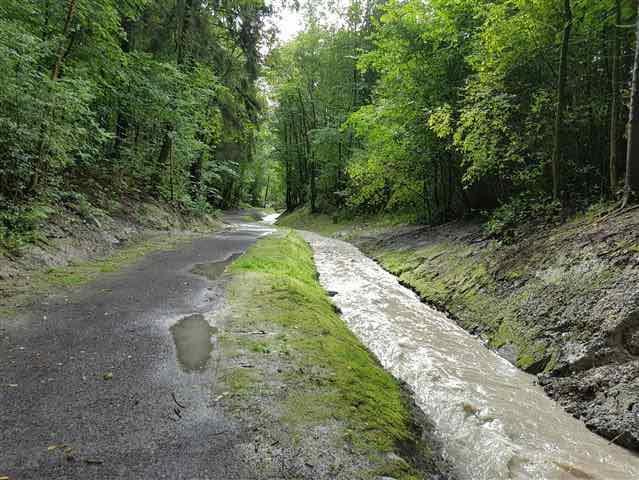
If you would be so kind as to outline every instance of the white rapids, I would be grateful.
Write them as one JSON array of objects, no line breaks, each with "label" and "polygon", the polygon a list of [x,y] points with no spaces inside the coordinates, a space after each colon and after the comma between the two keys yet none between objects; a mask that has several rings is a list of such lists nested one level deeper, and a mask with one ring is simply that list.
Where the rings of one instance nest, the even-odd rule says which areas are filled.
[{"label": "white rapids", "polygon": [[274,225],[279,218],[282,214],[283,213],[272,213],[274,214],[269,214],[263,217],[262,219],[262,223],[269,225]]},{"label": "white rapids", "polygon": [[488,349],[445,315],[423,304],[416,294],[399,284],[398,280],[350,244],[309,233],[303,233],[312,247],[323,287],[338,294],[333,298],[348,326],[395,377],[404,381],[414,390],[416,403],[434,423],[445,457],[454,467],[456,476],[463,480],[572,480],[576,479],[621,480],[639,479],[639,457],[594,434],[545,395],[532,376],[520,371]]}]

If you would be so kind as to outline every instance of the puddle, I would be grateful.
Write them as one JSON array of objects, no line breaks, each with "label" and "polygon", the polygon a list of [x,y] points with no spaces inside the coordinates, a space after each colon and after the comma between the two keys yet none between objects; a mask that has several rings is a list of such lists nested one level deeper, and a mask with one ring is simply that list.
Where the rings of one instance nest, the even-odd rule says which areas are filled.
[{"label": "puddle", "polygon": [[215,280],[219,278],[224,272],[227,266],[242,255],[242,253],[235,253],[231,255],[231,256],[224,260],[216,262],[195,265],[191,272],[197,275],[205,276],[210,280]]},{"label": "puddle", "polygon": [[217,333],[217,329],[210,326],[203,315],[196,314],[181,319],[174,325],[170,328],[176,348],[178,362],[183,371],[190,373],[199,372],[205,370],[210,359],[213,348],[211,341],[211,336]]}]

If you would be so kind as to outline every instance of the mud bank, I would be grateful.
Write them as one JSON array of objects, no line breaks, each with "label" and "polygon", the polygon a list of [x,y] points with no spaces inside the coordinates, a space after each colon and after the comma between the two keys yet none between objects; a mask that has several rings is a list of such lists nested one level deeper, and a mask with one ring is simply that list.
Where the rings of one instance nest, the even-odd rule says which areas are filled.
[{"label": "mud bank", "polygon": [[[639,451],[639,232],[639,212],[635,210],[624,214],[598,218],[582,217],[560,226],[532,231],[514,245],[505,245],[485,237],[480,223],[457,222],[437,227],[417,226],[386,226],[370,223],[331,226],[333,235],[353,242],[420,295],[422,300],[450,313],[460,326],[481,338],[488,346],[525,371],[536,374],[545,391],[570,413],[583,421],[590,429],[622,446]],[[326,218],[303,218],[303,222],[282,222],[293,227],[298,223],[311,230],[316,223],[326,234]]]}]

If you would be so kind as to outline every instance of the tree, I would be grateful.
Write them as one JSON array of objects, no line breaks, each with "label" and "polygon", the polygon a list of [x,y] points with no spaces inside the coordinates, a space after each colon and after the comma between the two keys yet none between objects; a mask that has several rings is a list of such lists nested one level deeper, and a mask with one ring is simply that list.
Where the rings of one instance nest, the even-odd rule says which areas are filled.
[{"label": "tree", "polygon": [[615,0],[615,22],[612,29],[612,35],[613,39],[612,46],[612,64],[611,87],[610,116],[610,132],[609,175],[609,186],[611,196],[615,196],[618,182],[617,175],[617,145],[618,139],[617,128],[619,113],[619,83],[620,53],[618,27],[621,23],[621,0]]},{"label": "tree", "polygon": [[624,194],[622,204],[622,208],[626,207],[630,200],[632,194],[639,191],[639,4],[638,2],[637,10],[635,50],[633,65],[633,69],[630,100],[628,128],[628,135],[625,180]]},{"label": "tree", "polygon": [[563,140],[562,136],[564,127],[564,120],[566,105],[566,86],[568,74],[568,60],[570,41],[573,19],[571,4],[571,0],[564,0],[564,16],[565,24],[563,29],[562,42],[560,53],[559,68],[557,86],[556,114],[555,116],[554,139],[552,161],[553,193],[553,200],[559,200],[560,168],[561,155]]},{"label": "tree", "polygon": [[[262,0],[225,0],[205,3],[188,0],[67,0],[62,3],[36,0],[8,0],[0,4],[0,69],[16,74],[0,76],[0,208],[22,208],[38,202],[54,201],[62,192],[84,190],[85,195],[111,197],[118,192],[172,200],[182,208],[206,208],[238,204],[242,193],[238,179],[253,158],[253,138],[261,105],[256,84],[260,66],[260,46],[264,31],[264,20],[271,12]],[[226,156],[224,149],[237,152]]]}]

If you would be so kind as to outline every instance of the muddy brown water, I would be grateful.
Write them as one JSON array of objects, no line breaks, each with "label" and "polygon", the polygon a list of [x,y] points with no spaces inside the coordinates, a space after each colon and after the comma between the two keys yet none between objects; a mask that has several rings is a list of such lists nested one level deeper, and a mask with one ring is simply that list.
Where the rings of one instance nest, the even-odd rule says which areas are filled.
[{"label": "muddy brown water", "polygon": [[412,387],[417,403],[434,423],[447,460],[455,466],[457,478],[464,480],[628,480],[639,479],[639,457],[597,436],[546,396],[533,377],[519,370],[489,350],[444,314],[424,305],[413,292],[399,284],[398,280],[350,244],[309,233],[304,233],[313,248],[321,283],[329,291],[337,292],[333,299],[348,326],[378,358],[385,368]]}]

